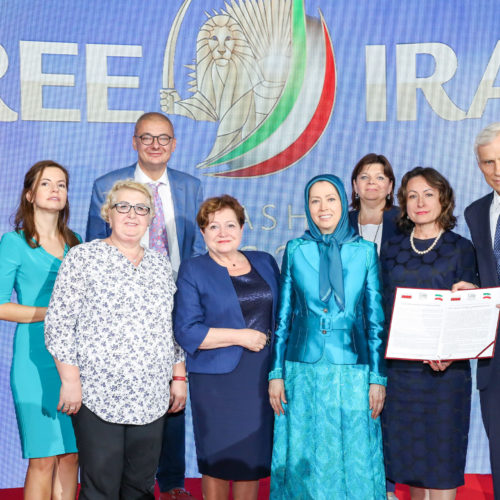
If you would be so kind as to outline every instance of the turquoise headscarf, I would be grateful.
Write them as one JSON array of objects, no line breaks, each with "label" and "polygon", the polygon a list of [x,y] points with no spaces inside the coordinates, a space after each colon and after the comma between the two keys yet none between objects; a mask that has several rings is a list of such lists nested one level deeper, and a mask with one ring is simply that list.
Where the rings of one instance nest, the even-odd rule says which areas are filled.
[{"label": "turquoise headscarf", "polygon": [[[348,212],[348,202],[345,190],[342,182],[337,176],[330,174],[322,174],[311,179],[307,184],[305,188],[305,210],[309,228],[301,238],[316,241],[319,248],[320,258],[319,281],[320,300],[326,303],[328,302],[333,291],[337,305],[343,311],[345,301],[343,280],[342,263],[340,253],[340,248],[345,242],[356,241],[359,237],[349,223]],[[319,181],[325,181],[330,183],[335,187],[339,194],[342,207],[342,213],[337,226],[332,234],[322,234],[312,219],[309,209],[309,192],[312,185]]]}]

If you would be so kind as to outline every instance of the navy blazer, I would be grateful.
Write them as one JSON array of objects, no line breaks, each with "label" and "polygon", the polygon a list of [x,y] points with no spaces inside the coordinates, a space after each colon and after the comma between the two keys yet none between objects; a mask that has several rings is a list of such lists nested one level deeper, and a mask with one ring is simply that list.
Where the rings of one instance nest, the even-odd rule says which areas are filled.
[{"label": "navy blazer", "polygon": [[[236,345],[212,349],[199,349],[210,328],[246,328],[246,324],[241,310],[237,295],[226,267],[220,266],[207,253],[182,262],[179,271],[174,306],[174,332],[176,339],[186,352],[188,372],[214,374],[230,373],[237,366],[244,348]],[[273,257],[265,252],[247,251],[244,254],[255,269],[271,288],[273,299],[273,320],[275,315],[279,291],[279,269]]]},{"label": "navy blazer", "polygon": [[[201,182],[191,175],[167,167],[167,175],[170,185],[170,189],[174,208],[176,229],[181,261],[191,257],[205,252],[205,246],[203,238],[196,224],[196,218],[197,212],[203,200],[203,194]],[[120,180],[133,179],[136,167],[136,163],[128,167],[111,171],[95,180],[93,187],[88,217],[86,235],[86,241],[91,241],[98,238],[103,239],[109,236],[111,232],[108,224],[101,218],[100,211],[108,192],[116,181]]]},{"label": "navy blazer", "polygon": [[[399,207],[393,206],[388,210],[384,210],[383,215],[382,237],[381,242],[381,247],[387,241],[394,236],[400,232],[397,226],[397,220],[400,213]],[[353,227],[357,234],[359,234],[358,220],[359,214],[359,210],[353,210],[349,212],[349,220],[352,227]]]},{"label": "navy blazer", "polygon": [[[481,287],[498,287],[500,284],[497,273],[496,260],[493,252],[491,231],[490,226],[490,207],[493,200],[493,192],[480,199],[475,201],[465,209],[465,217],[475,249]],[[500,357],[497,344],[494,359],[478,360],[477,379],[477,386],[480,390],[485,389],[490,381],[492,373],[494,373],[493,366],[500,362]],[[500,374],[500,369],[495,371]]]}]

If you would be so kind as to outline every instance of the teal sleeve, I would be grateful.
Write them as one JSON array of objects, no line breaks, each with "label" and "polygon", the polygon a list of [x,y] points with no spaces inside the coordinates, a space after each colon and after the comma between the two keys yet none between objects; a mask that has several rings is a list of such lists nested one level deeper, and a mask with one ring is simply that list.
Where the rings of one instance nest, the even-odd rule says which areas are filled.
[{"label": "teal sleeve", "polygon": [[368,340],[370,375],[370,383],[386,385],[386,365],[384,357],[385,356],[386,338],[384,326],[384,313],[382,303],[380,272],[377,255],[375,247],[369,247],[367,257],[367,265],[368,269],[364,299],[364,310]]},{"label": "teal sleeve", "polygon": [[277,327],[275,333],[271,365],[271,369],[268,378],[270,379],[283,378],[285,357],[288,338],[290,331],[293,309],[293,280],[291,274],[291,265],[293,258],[293,247],[289,241],[284,254],[281,272],[280,285],[280,296],[277,317]]},{"label": "teal sleeve", "polygon": [[19,251],[17,242],[18,236],[13,233],[7,233],[2,236],[0,243],[0,304],[2,304],[10,302],[18,270],[21,265],[21,252]]}]

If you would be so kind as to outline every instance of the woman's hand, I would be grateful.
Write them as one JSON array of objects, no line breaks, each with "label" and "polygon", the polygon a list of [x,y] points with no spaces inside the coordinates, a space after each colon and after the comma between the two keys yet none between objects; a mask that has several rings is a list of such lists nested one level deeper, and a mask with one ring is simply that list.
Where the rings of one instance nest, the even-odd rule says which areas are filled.
[{"label": "woman's hand", "polygon": [[373,419],[378,418],[383,408],[385,400],[386,394],[386,390],[385,386],[377,384],[370,384],[369,393],[369,407],[372,411],[371,415]]},{"label": "woman's hand", "polygon": [[282,403],[286,404],[287,402],[285,395],[284,380],[282,379],[273,379],[269,381],[269,387],[268,391],[271,405],[274,411],[278,416],[285,413]]},{"label": "woman's hand", "polygon": [[170,386],[170,393],[169,408],[168,413],[175,413],[180,411],[184,409],[186,404],[187,396],[187,385],[186,381],[180,380],[172,380]]},{"label": "woman's hand", "polygon": [[265,346],[267,342],[267,335],[257,330],[251,329],[242,329],[240,332],[241,336],[241,340],[240,345],[245,348],[251,351],[258,352],[262,350]]},{"label": "woman's hand", "polygon": [[475,289],[479,288],[474,284],[469,282],[464,281],[460,281],[452,285],[451,292],[455,292],[459,290]]},{"label": "woman's hand", "polygon": [[82,393],[80,379],[72,381],[61,381],[60,398],[59,403],[56,409],[69,415],[76,414],[81,407],[82,403]]},{"label": "woman's hand", "polygon": [[447,369],[452,363],[452,361],[440,361],[427,360],[423,361],[424,364],[428,364],[431,368],[432,370],[437,371],[443,371]]}]

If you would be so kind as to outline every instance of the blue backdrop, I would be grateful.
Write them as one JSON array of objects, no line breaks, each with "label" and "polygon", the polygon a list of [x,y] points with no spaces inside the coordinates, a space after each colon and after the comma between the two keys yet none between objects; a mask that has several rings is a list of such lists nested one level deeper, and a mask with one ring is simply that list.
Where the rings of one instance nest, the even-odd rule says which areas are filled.
[{"label": "blue backdrop", "polygon": [[[43,1],[0,1],[0,232],[9,231],[26,170],[39,159],[52,159],[66,166],[70,173],[71,228],[84,235],[92,182],[104,172],[131,164],[136,159],[132,146],[133,123],[142,112],[167,110],[174,121],[178,145],[169,165],[201,178],[207,196],[227,192],[242,200],[248,213],[243,244],[273,253],[280,263],[284,243],[305,230],[302,190],[307,180],[318,173],[333,172],[348,182],[355,162],[367,152],[383,153],[393,162],[398,182],[404,172],[416,165],[434,166],[451,181],[457,196],[458,232],[467,235],[462,213],[467,204],[489,191],[475,162],[472,145],[478,130],[500,117],[500,84],[496,88],[500,57],[497,28],[500,6],[497,0],[413,1],[244,0],[225,3],[221,0],[175,0]],[[0,488],[21,486],[26,465],[22,458],[9,382],[14,325],[0,322]],[[486,442],[474,393],[467,472],[489,473]],[[188,435],[187,476],[196,475],[192,436]]]}]

